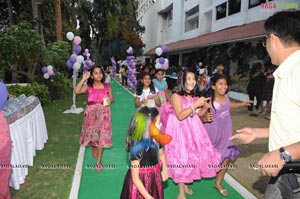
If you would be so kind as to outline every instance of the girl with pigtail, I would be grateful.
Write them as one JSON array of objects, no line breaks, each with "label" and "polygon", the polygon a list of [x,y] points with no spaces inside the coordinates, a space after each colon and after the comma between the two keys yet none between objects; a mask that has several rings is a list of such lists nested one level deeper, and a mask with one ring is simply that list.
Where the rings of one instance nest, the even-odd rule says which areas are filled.
[{"label": "girl with pigtail", "polygon": [[151,108],[144,106],[139,108],[132,118],[128,130],[126,138],[126,149],[129,153],[130,165],[124,180],[122,191],[120,198],[123,199],[164,199],[163,188],[163,182],[168,179],[166,160],[162,146],[168,144],[172,138],[159,130],[161,125],[159,113],[156,108]]}]

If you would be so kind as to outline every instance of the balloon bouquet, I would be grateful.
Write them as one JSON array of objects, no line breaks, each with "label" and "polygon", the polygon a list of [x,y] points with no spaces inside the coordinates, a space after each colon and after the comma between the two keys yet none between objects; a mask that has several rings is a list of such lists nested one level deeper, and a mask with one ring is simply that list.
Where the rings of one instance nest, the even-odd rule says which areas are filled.
[{"label": "balloon bouquet", "polygon": [[112,71],[111,69],[111,74],[114,78],[116,76],[117,64],[114,57],[111,58],[112,68],[111,67]]},{"label": "balloon bouquet", "polygon": [[156,67],[156,69],[160,69],[167,70],[169,66],[169,61],[168,59],[161,56],[162,54],[167,52],[167,46],[165,45],[160,46],[162,47],[157,47],[155,50],[156,55],[160,57],[156,59],[155,69]]},{"label": "balloon bouquet", "polygon": [[45,67],[47,66],[42,67],[42,68],[41,71],[42,69],[44,79],[48,79],[54,76],[54,73],[53,68],[50,64],[49,66]]},{"label": "balloon bouquet", "polygon": [[[67,62],[66,63],[67,67],[73,69],[73,89],[75,89],[76,84],[76,80],[78,73],[78,71],[81,67],[84,61],[84,57],[81,55],[79,55],[82,50],[81,46],[79,45],[81,42],[81,38],[78,36],[73,36],[75,35],[71,32],[68,32],[67,35],[66,34],[68,40],[72,41],[73,53],[69,58]],[[82,112],[83,110],[83,108],[76,108],[76,95],[73,91],[73,104],[70,109],[71,110],[67,110],[63,113],[74,113],[78,114]]]},{"label": "balloon bouquet", "polygon": [[135,56],[133,56],[133,51],[132,47],[129,47],[126,52],[130,56],[127,56],[128,72],[128,77],[129,81],[128,84],[130,89],[135,90],[137,82],[136,75],[137,74],[136,69],[136,64],[137,64]]}]

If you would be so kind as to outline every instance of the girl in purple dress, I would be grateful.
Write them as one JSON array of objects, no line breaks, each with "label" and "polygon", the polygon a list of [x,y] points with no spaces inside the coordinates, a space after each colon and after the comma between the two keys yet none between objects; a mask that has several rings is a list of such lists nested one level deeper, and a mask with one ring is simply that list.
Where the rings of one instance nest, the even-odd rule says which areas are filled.
[{"label": "girl in purple dress", "polygon": [[213,145],[218,149],[221,154],[221,160],[222,164],[218,166],[222,169],[217,173],[216,180],[214,186],[223,196],[227,196],[228,192],[222,185],[222,181],[227,170],[229,166],[230,161],[234,161],[241,153],[239,148],[234,145],[229,139],[232,135],[232,123],[230,113],[230,109],[233,108],[251,106],[252,101],[249,100],[241,103],[237,103],[231,102],[227,95],[228,89],[228,84],[227,77],[222,74],[216,74],[211,80],[211,86],[210,90],[212,107],[209,114],[209,122],[204,124],[204,126],[207,131]]},{"label": "girl in purple dress", "polygon": [[164,134],[163,137],[159,130],[160,122],[160,118],[159,113],[155,107],[152,108],[145,106],[139,108],[132,118],[128,129],[128,133],[126,139],[126,149],[129,153],[130,162],[130,166],[125,177],[121,194],[120,199],[164,199],[163,188],[163,181],[168,179],[166,160],[162,146],[169,143],[171,140],[170,136]]},{"label": "girl in purple dress", "polygon": [[[181,73],[180,73],[178,89],[177,93],[173,94],[171,98],[171,103],[173,107],[173,111],[167,110],[165,111],[168,115],[165,132],[170,135],[173,139],[170,144],[165,146],[165,151],[167,159],[169,177],[173,179],[174,182],[178,184],[178,199],[186,199],[186,193],[190,195],[194,192],[186,184],[191,183],[195,180],[199,180],[202,178],[207,178],[214,177],[219,170],[218,168],[210,167],[210,165],[220,165],[220,154],[213,146],[200,118],[204,114],[207,109],[206,105],[208,105],[207,100],[210,98],[198,97],[198,87],[195,72],[189,69],[187,69]],[[198,108],[202,108],[200,112]]]},{"label": "girl in purple dress", "polygon": [[[86,146],[92,146],[92,153],[93,157],[97,158],[96,165],[96,170],[100,172],[103,168],[101,161],[103,150],[103,148],[108,148],[112,146],[112,124],[111,115],[110,104],[114,102],[112,90],[109,84],[105,83],[104,84],[105,78],[103,69],[99,66],[94,66],[90,71],[83,74],[83,78],[81,80],[77,85],[74,92],[78,94],[87,92],[88,96],[88,104],[85,111],[84,115],[84,119],[82,127],[82,131],[80,137],[80,144]],[[86,85],[83,84],[87,81]]]}]

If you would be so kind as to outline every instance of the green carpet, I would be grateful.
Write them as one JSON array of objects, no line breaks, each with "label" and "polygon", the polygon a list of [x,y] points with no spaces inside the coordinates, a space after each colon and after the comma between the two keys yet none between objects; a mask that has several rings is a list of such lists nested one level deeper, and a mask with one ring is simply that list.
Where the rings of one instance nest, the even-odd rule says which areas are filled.
[{"label": "green carpet", "polygon": [[[120,198],[120,195],[124,178],[127,171],[128,159],[128,155],[125,150],[125,137],[127,128],[132,115],[135,111],[134,102],[134,97],[117,83],[113,80],[111,84],[115,99],[115,103],[111,105],[113,129],[113,148],[104,150],[102,162],[107,168],[100,172],[96,172],[94,168],[90,168],[90,165],[95,165],[96,160],[91,155],[91,147],[86,147],[80,185],[78,196],[79,199],[116,199]],[[187,196],[187,199],[224,199],[217,190],[213,188],[214,179],[203,179],[203,180],[195,182],[190,186],[194,191],[193,196]],[[164,183],[164,189],[165,199],[176,199],[177,195],[177,187],[170,178],[168,181]],[[224,187],[227,189],[230,195],[225,198],[236,199],[244,198],[232,188],[227,183],[223,182]]]}]

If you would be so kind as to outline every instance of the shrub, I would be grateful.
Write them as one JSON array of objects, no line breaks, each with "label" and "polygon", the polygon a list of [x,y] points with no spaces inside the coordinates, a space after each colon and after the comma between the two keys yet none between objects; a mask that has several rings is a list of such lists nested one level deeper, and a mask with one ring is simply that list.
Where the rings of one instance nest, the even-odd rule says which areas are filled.
[{"label": "shrub", "polygon": [[231,85],[230,90],[243,93],[247,93],[247,86],[249,81],[249,77],[241,77],[243,78],[239,77],[241,76],[235,75],[231,77],[232,83],[232,87]]},{"label": "shrub", "polygon": [[27,96],[29,96],[33,95],[38,97],[42,105],[45,105],[50,103],[51,102],[50,98],[50,94],[47,86],[44,86],[46,85],[36,83],[33,87],[30,83],[26,86],[22,86],[18,85],[10,86],[8,87],[9,93],[13,94],[17,96],[24,94]]},{"label": "shrub", "polygon": [[49,81],[48,86],[50,93],[51,99],[53,100],[66,98],[67,97],[66,92],[67,94],[71,87],[69,79],[63,74],[61,73],[56,73],[53,78]]}]

